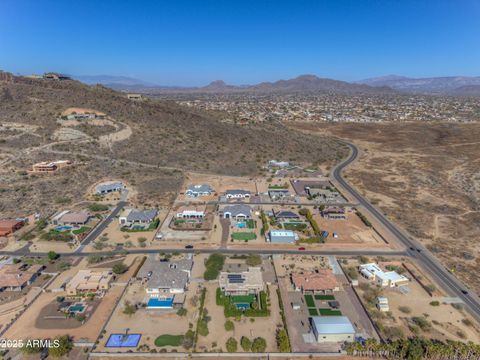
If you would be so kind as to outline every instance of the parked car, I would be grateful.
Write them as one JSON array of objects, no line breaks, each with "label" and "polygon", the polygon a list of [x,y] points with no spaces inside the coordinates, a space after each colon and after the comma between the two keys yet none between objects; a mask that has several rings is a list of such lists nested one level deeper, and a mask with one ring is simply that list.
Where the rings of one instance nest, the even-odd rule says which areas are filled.
[{"label": "parked car", "polygon": [[302,251],[306,250],[305,247],[299,247],[298,250]]},{"label": "parked car", "polygon": [[186,244],[185,249],[192,249],[193,247],[193,245],[187,245]]}]

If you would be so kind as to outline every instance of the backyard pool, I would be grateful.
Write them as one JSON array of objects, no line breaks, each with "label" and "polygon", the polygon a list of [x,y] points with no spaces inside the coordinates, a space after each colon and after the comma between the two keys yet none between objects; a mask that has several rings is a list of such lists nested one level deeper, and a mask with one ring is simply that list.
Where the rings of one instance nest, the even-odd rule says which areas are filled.
[{"label": "backyard pool", "polygon": [[61,232],[67,231],[72,229],[74,227],[67,225],[62,225],[64,226],[59,226],[55,227],[55,230]]},{"label": "backyard pool", "polygon": [[157,309],[166,308],[172,308],[173,306],[173,298],[162,299],[162,300],[155,298],[151,298],[148,300],[147,307],[152,309],[157,308]]},{"label": "backyard pool", "polygon": [[246,228],[246,223],[240,222],[241,223],[237,223],[236,226],[236,227],[241,229]]},{"label": "backyard pool", "polygon": [[250,304],[246,303],[237,303],[236,302],[235,307],[238,309],[243,311],[248,309],[250,308]]},{"label": "backyard pool", "polygon": [[76,303],[72,305],[68,308],[68,310],[69,312],[74,313],[83,313],[85,310],[85,305],[82,303]]}]

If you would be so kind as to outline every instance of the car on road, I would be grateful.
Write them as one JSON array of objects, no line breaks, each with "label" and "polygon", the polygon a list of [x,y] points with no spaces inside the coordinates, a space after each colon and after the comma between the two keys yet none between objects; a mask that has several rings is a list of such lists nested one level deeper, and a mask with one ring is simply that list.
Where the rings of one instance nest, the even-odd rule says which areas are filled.
[{"label": "car on road", "polygon": [[463,289],[462,291],[461,289],[462,294],[467,295],[468,295],[468,291]]},{"label": "car on road", "polygon": [[306,250],[305,247],[299,247],[298,250],[302,251]]},{"label": "car on road", "polygon": [[192,249],[193,247],[193,245],[187,245],[186,244],[185,249]]},{"label": "car on road", "polygon": [[159,239],[157,240],[163,239],[163,234],[159,232],[159,234],[158,232],[155,236],[155,239]]}]

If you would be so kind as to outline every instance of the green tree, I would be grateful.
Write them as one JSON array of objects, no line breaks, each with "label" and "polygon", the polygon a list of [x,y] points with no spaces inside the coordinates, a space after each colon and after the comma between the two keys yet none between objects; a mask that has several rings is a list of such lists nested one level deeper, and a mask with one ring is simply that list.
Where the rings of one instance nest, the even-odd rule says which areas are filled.
[{"label": "green tree", "polygon": [[291,352],[291,349],[289,339],[287,333],[285,329],[279,329],[277,330],[276,339],[278,348],[280,352]]},{"label": "green tree", "polygon": [[234,324],[231,320],[227,320],[224,325],[226,331],[233,331],[234,329]]},{"label": "green tree", "polygon": [[112,268],[112,271],[116,274],[121,274],[125,273],[128,269],[128,266],[123,263],[117,263],[119,264],[115,264]]},{"label": "green tree", "polygon": [[236,352],[238,347],[238,343],[236,339],[232,337],[231,337],[227,340],[226,344],[226,348],[228,352],[233,353],[231,352]]},{"label": "green tree", "polygon": [[195,336],[193,330],[189,329],[185,334],[184,336],[183,343],[183,347],[188,350],[189,349],[193,346],[194,338]]},{"label": "green tree", "polygon": [[251,254],[247,257],[246,262],[246,264],[249,266],[258,266],[262,264],[262,259],[260,255],[256,254]]},{"label": "green tree", "polygon": [[182,307],[183,308],[181,308],[177,311],[177,315],[180,316],[185,316],[187,313],[187,309],[186,309]]},{"label": "green tree", "polygon": [[54,340],[54,344],[58,344],[58,346],[53,346],[48,348],[48,354],[53,357],[60,357],[66,355],[72,350],[73,346],[73,342],[71,338],[67,335],[63,335],[63,336],[56,337]]},{"label": "green tree", "polygon": [[30,341],[32,340],[27,340],[24,346],[20,348],[21,352],[27,355],[31,355],[40,353],[43,349],[43,347],[42,347],[37,344],[34,344]]},{"label": "green tree", "polygon": [[49,260],[52,261],[56,260],[58,258],[58,254],[54,251],[49,251],[47,255]]},{"label": "green tree", "polygon": [[265,339],[261,337],[258,337],[254,339],[252,345],[252,352],[265,352],[266,348],[266,341]]},{"label": "green tree", "polygon": [[252,343],[250,339],[244,336],[242,336],[240,342],[242,349],[246,352],[247,352],[251,351],[252,345]]}]

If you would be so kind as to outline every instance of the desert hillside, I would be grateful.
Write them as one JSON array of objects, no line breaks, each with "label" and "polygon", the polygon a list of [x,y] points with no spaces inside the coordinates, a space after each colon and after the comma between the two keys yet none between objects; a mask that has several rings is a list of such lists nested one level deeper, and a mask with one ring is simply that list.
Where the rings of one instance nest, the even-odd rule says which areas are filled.
[{"label": "desert hillside", "polygon": [[[280,159],[307,166],[331,165],[346,155],[346,148],[330,138],[303,134],[278,124],[243,126],[221,122],[213,116],[190,110],[172,102],[148,100],[134,101],[127,99],[125,94],[100,86],[88,86],[75,81],[54,81],[16,77],[3,72],[0,77],[0,138],[1,188],[3,199],[0,211],[2,216],[13,215],[13,211],[36,211],[36,206],[51,207],[51,200],[37,188],[37,181],[45,184],[45,179],[24,174],[34,162],[68,158],[78,163],[70,176],[69,183],[61,183],[63,175],[52,177],[45,185],[61,193],[58,197],[66,197],[78,202],[77,196],[97,179],[111,174],[139,184],[147,180],[145,176],[139,177],[139,168],[148,169],[149,192],[155,189],[154,193],[172,190],[172,184],[179,184],[178,173],[184,171],[193,171],[234,175],[257,175],[268,159]],[[92,109],[107,115],[105,119],[73,125],[58,120],[68,108]],[[164,188],[161,183],[155,184],[155,179],[173,177]]]}]

